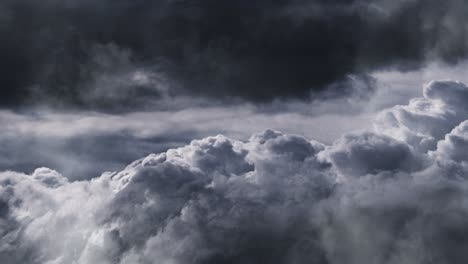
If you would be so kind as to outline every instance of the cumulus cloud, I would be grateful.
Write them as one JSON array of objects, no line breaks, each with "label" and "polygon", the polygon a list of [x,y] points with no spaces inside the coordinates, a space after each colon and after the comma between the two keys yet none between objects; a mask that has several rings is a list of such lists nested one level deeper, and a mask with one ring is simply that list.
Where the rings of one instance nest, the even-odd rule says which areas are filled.
[{"label": "cumulus cloud", "polygon": [[[31,245],[31,250],[24,248],[29,253],[27,261],[23,254],[2,251],[2,257],[12,263],[20,261],[35,263],[49,262],[63,263],[77,261],[84,263],[135,263],[158,262],[162,263],[213,262],[224,262],[234,258],[240,261],[252,261],[273,260],[270,249],[276,249],[280,257],[280,249],[295,240],[295,235],[302,235],[306,245],[308,239],[301,229],[289,227],[291,221],[301,223],[306,220],[304,199],[312,201],[328,194],[330,187],[325,173],[318,170],[312,180],[305,176],[306,172],[321,167],[313,155],[324,147],[315,142],[311,143],[300,137],[290,137],[271,130],[253,137],[249,142],[234,141],[223,136],[212,137],[193,142],[185,147],[150,156],[135,162],[121,172],[114,174],[107,174],[90,181],[68,183],[64,179],[59,187],[44,184],[43,178],[8,172],[2,173],[2,193],[14,193],[13,197],[2,197],[8,211],[7,215],[20,223],[12,227],[5,227],[4,234],[19,233],[16,227],[27,229],[15,237],[15,247]],[[298,244],[286,258],[301,257],[302,245]],[[48,177],[63,177],[45,169],[39,169],[34,175],[42,174]],[[79,206],[84,214],[76,215],[75,206]],[[258,242],[265,243],[264,248],[258,249]],[[280,162],[281,172],[275,169]],[[36,242],[40,242],[41,247],[35,247]],[[15,203],[17,195],[21,202]]]},{"label": "cumulus cloud", "polygon": [[[468,244],[467,220],[468,206],[467,157],[463,148],[467,145],[467,124],[463,116],[464,94],[468,88],[458,82],[438,81],[425,86],[423,98],[413,100],[406,106],[397,106],[384,112],[378,120],[375,131],[348,132],[330,146],[299,136],[269,130],[255,134],[247,140],[235,140],[221,135],[195,140],[186,146],[147,156],[132,163],[120,172],[108,172],[90,180],[70,181],[57,172],[46,168],[39,168],[30,175],[8,171],[0,173],[0,256],[5,263],[278,263],[295,263],[465,263],[468,258],[466,251]],[[422,139],[433,140],[435,145],[421,143]],[[389,126],[382,126],[387,119]]]},{"label": "cumulus cloud", "polygon": [[423,157],[414,152],[411,147],[405,143],[390,137],[369,132],[363,132],[359,133],[348,133],[338,140],[329,148],[321,154],[322,159],[325,159],[332,163],[337,170],[341,172],[342,175],[350,177],[357,176],[363,176],[369,174],[376,174],[382,171],[408,171],[420,169],[423,162]]},{"label": "cumulus cloud", "polygon": [[423,97],[412,99],[408,105],[394,107],[388,110],[383,111],[375,124],[376,130],[404,141],[417,148],[424,150],[434,149],[437,143],[441,139],[456,126],[467,118],[466,99],[468,95],[468,89],[463,83],[451,81],[433,81],[426,85],[423,90]]}]

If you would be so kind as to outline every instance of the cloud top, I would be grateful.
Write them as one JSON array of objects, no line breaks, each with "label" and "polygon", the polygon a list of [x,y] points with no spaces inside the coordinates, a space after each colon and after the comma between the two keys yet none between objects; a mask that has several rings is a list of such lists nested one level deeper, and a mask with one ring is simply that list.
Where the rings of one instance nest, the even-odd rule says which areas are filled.
[{"label": "cloud top", "polygon": [[[109,172],[91,180],[71,181],[53,170],[41,168],[30,175],[4,171],[0,175],[0,257],[7,263],[162,263],[167,264],[202,263],[363,263],[465,263],[468,258],[465,248],[468,244],[467,220],[468,160],[463,147],[468,144],[468,127],[462,101],[468,87],[456,82],[445,81],[432,83],[425,87],[424,97],[413,100],[407,106],[397,106],[384,112],[377,122],[376,130],[347,133],[329,146],[302,137],[269,130],[254,135],[247,141],[236,140],[220,135],[192,141],[189,145],[145,157],[132,163],[120,172]],[[435,145],[420,145],[425,139]]]}]

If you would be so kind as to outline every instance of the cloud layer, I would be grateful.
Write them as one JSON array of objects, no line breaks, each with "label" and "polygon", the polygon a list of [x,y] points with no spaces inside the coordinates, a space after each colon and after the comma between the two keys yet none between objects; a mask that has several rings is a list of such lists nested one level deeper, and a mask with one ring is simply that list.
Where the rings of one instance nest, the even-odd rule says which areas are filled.
[{"label": "cloud layer", "polygon": [[325,91],[335,95],[345,95],[349,93],[350,86],[334,84],[345,82],[350,75],[359,76],[371,84],[366,74],[373,70],[391,67],[405,70],[421,66],[428,60],[439,59],[453,63],[467,56],[467,45],[466,15],[468,4],[462,0],[437,1],[433,0],[388,1],[380,0],[313,0],[245,1],[217,0],[175,1],[165,0],[149,1],[141,0],[101,1],[79,0],[61,1],[5,0],[0,5],[0,34],[3,40],[0,46],[0,85],[2,89],[1,106],[15,107],[39,103],[64,107],[82,107],[109,111],[144,107],[151,101],[170,95],[191,95],[221,99],[236,97],[257,102],[286,97],[305,98],[312,92]]},{"label": "cloud layer", "polygon": [[424,97],[415,99],[405,106],[397,106],[383,112],[376,122],[376,130],[347,133],[330,145],[270,130],[255,134],[247,141],[234,140],[220,135],[192,141],[189,145],[146,157],[136,161],[120,172],[109,172],[91,180],[71,181],[53,169],[39,168],[29,175],[15,172],[0,173],[0,258],[6,263],[241,263],[456,263],[465,263],[467,259],[468,228],[468,158],[464,147],[468,145],[468,114],[464,111],[468,96],[468,87],[458,82],[436,81],[424,87]]},{"label": "cloud layer", "polygon": [[[344,132],[368,126],[371,114],[363,113],[364,104],[359,104],[365,100],[357,98],[343,98],[314,104],[293,102],[289,103],[278,103],[263,107],[247,104],[232,106],[198,106],[185,109],[165,111],[157,110],[142,112],[108,114],[86,111],[62,112],[40,109],[22,112],[0,111],[0,122],[3,126],[0,132],[0,170],[13,170],[31,173],[37,167],[44,166],[56,169],[70,179],[87,179],[98,176],[105,170],[121,170],[129,163],[148,154],[186,145],[195,138],[203,138],[211,135],[220,134],[246,141],[254,133],[269,128],[302,135],[316,139],[328,144],[337,138]],[[347,122],[352,118],[354,122]]]}]

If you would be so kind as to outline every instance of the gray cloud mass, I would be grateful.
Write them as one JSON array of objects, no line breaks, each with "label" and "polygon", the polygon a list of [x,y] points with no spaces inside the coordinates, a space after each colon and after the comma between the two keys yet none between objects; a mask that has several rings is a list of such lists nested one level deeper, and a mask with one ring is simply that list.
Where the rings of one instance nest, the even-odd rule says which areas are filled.
[{"label": "gray cloud mass", "polygon": [[2,89],[0,108],[18,108],[34,105],[45,105],[61,109],[90,109],[109,112],[124,111],[154,107],[154,101],[169,96],[193,96],[229,102],[234,98],[258,103],[287,98],[315,98],[323,92],[334,97],[348,96],[350,86],[334,84],[345,82],[351,74],[366,79],[369,72],[384,69],[410,70],[419,68],[434,60],[455,63],[467,58],[467,18],[468,4],[463,0],[395,0],[311,0],[252,0],[248,1],[216,0],[121,0],[117,1],[63,0],[36,1],[32,0],[5,0],[0,3],[0,58],[0,85]]},{"label": "gray cloud mass", "polygon": [[466,72],[468,68],[468,0],[42,0],[2,0],[0,10],[0,264],[52,264],[305,264],[465,264],[468,260],[468,91]]},{"label": "gray cloud mass", "polygon": [[194,140],[188,145],[149,155],[132,163],[119,172],[106,172],[92,179],[73,181],[51,169],[39,168],[30,174],[7,171],[0,173],[0,257],[3,263],[155,263],[170,264],[201,263],[315,263],[319,264],[348,263],[466,263],[468,240],[468,157],[465,150],[468,143],[468,115],[466,111],[468,88],[462,83],[450,81],[434,81],[424,87],[423,97],[414,99],[407,104],[386,109],[376,118],[374,129],[347,133],[331,144],[325,144],[299,136],[268,130],[253,135],[247,140],[237,140],[221,135]]}]

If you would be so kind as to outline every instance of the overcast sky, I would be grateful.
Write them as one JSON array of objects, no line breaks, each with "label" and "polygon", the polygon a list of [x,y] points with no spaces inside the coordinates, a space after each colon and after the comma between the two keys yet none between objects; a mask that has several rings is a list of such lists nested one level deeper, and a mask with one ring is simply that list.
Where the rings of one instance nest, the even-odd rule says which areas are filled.
[{"label": "overcast sky", "polygon": [[468,64],[468,3],[464,0],[206,0],[4,0],[0,2],[0,246],[0,263],[68,263],[156,264],[267,263],[292,264],[385,263],[466,263],[468,259],[468,120]]}]

